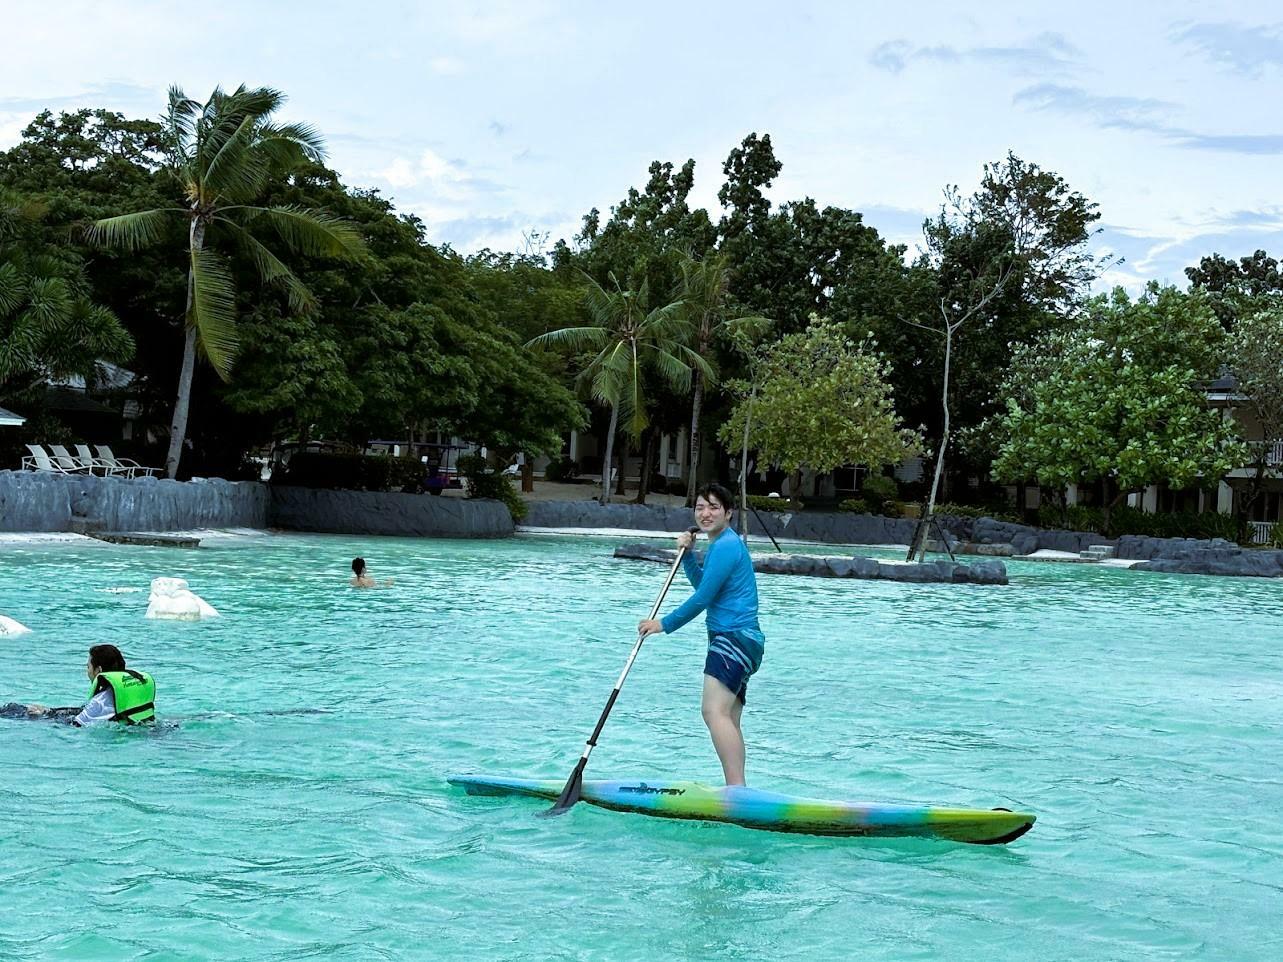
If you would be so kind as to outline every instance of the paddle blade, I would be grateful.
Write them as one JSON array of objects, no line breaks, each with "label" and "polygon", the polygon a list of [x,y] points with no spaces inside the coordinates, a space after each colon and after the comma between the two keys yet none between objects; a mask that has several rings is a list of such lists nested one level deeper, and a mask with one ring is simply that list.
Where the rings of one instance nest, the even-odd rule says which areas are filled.
[{"label": "paddle blade", "polygon": [[540,813],[541,816],[548,817],[559,815],[567,811],[580,800],[582,785],[582,777],[586,759],[581,757],[558,799],[552,807]]}]

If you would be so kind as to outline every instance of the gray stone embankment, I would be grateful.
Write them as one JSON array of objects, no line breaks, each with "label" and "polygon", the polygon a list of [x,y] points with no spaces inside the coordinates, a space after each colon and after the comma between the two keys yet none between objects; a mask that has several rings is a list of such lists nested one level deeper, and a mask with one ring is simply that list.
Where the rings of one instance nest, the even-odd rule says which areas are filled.
[{"label": "gray stone embankment", "polygon": [[1156,539],[1125,536],[1120,540],[1120,553],[1126,547],[1132,557],[1147,557],[1131,569],[1165,573],[1196,574],[1246,577],[1283,577],[1283,551],[1244,548],[1223,539],[1204,541],[1192,539]]},{"label": "gray stone embankment", "polygon": [[[1006,585],[1008,581],[1005,567],[1000,561],[989,560],[966,564],[947,561],[934,561],[918,564],[895,563],[862,557],[820,557],[786,554],[757,555],[753,559],[754,571],[767,574],[790,574],[820,577],[883,580],[912,583],[961,583]],[[616,547],[614,557],[623,559],[651,561],[672,564],[676,551],[649,544],[632,544]]]},{"label": "gray stone embankment", "polygon": [[1174,573],[1250,577],[1283,577],[1283,551],[1245,548],[1223,539],[1161,538],[1131,535],[1110,539],[1096,533],[1047,530],[983,518],[975,520],[971,533],[972,542],[992,545],[1011,544],[1015,555],[1032,554],[1035,550],[1046,549],[1079,553],[1094,545],[1112,546],[1119,560],[1139,561],[1131,570]]},{"label": "gray stone embankment", "polygon": [[970,522],[969,531],[963,530],[964,535],[973,543],[985,545],[1012,544],[1015,555],[1027,555],[1039,550],[1050,550],[1079,553],[1094,545],[1117,545],[1116,541],[1093,532],[1082,532],[1042,529],[1022,524],[999,521],[991,518],[983,517]]},{"label": "gray stone embankment", "polygon": [[515,532],[509,509],[500,501],[439,497],[416,494],[317,489],[275,485],[271,490],[270,520],[273,526],[297,531],[370,535],[481,538],[507,537]]},{"label": "gray stone embankment", "polygon": [[268,522],[269,496],[266,485],[256,482],[230,482],[220,479],[179,482],[165,479],[106,477],[0,470],[0,532],[64,532],[87,529],[153,531],[238,527],[265,528]]},{"label": "gray stone embankment", "polygon": [[[841,544],[908,544],[916,525],[916,520],[844,513],[802,512],[791,513],[750,511],[748,519],[751,534],[794,540]],[[611,528],[629,530],[678,532],[692,525],[692,513],[688,508],[613,503],[604,506],[590,500],[575,501],[531,501],[522,526],[544,528]]]}]

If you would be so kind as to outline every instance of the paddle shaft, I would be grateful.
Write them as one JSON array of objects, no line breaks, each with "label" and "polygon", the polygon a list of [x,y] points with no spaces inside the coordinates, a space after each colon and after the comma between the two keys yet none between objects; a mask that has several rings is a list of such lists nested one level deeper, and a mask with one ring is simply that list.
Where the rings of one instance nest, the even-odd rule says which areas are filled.
[{"label": "paddle shaft", "polygon": [[[646,634],[640,633],[620,674],[592,733],[586,742],[584,750],[561,795],[549,813],[557,813],[565,810],[578,801],[580,785],[584,769],[601,732],[644,642]],[[687,548],[680,547],[648,617],[653,620],[659,611],[681,564]],[[694,536],[700,531],[697,527],[692,527],[689,532]]]}]

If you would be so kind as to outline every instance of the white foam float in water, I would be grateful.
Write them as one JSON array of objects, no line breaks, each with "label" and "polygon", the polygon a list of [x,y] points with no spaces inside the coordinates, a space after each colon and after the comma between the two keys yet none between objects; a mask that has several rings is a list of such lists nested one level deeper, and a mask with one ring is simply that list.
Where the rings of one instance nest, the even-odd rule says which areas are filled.
[{"label": "white foam float in water", "polygon": [[144,590],[138,587],[110,587],[106,588],[95,589],[102,593],[117,594],[138,593]]},{"label": "white foam float in water", "polygon": [[165,619],[198,621],[207,618],[218,617],[219,613],[210,605],[189,589],[188,584],[183,578],[153,578],[146,617],[150,619]]},{"label": "white foam float in water", "polygon": [[24,634],[32,631],[24,625],[17,621],[4,615],[0,615],[0,637],[12,637]]}]

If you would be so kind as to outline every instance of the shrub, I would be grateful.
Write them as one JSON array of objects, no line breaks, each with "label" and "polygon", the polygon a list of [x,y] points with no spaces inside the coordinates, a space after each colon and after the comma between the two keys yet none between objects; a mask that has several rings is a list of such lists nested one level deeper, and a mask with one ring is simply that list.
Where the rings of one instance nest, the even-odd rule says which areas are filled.
[{"label": "shrub", "polygon": [[896,500],[899,496],[899,488],[894,478],[882,475],[870,475],[863,480],[862,493],[867,501],[871,504]]},{"label": "shrub", "polygon": [[291,457],[286,470],[273,473],[272,482],[314,488],[380,491],[418,491],[425,472],[423,464],[415,459],[351,454],[300,452]]},{"label": "shrub", "polygon": [[666,493],[670,493],[669,481],[664,475],[658,472],[653,472],[650,477],[648,490],[653,493],[661,494]]},{"label": "shrub", "polygon": [[1123,504],[1110,511],[1110,530],[1105,533],[1103,509],[1079,505],[1069,506],[1066,512],[1069,523],[1062,520],[1060,508],[1044,504],[1039,510],[1038,523],[1043,527],[1101,533],[1113,537],[1132,535],[1163,538],[1189,538],[1204,539],[1221,538],[1232,541],[1237,540],[1238,531],[1236,518],[1214,512],[1173,512],[1151,513]]},{"label": "shrub", "polygon": [[1274,525],[1271,532],[1270,542],[1273,547],[1279,548],[1283,548],[1283,520]]},{"label": "shrub", "polygon": [[568,457],[559,457],[549,463],[544,472],[545,481],[563,483],[571,480],[579,473],[577,462]]},{"label": "shrub", "polygon": [[525,518],[529,509],[506,475],[491,471],[485,459],[477,455],[464,455],[457,458],[456,466],[459,473],[463,475],[468,498],[499,500],[505,504],[515,522],[519,522]]},{"label": "shrub", "polygon": [[791,512],[803,510],[803,502],[782,498],[773,498],[757,495],[748,495],[749,506],[759,511],[784,512]]},{"label": "shrub", "polygon": [[667,480],[667,493],[671,495],[681,496],[685,496],[687,492],[687,486],[685,480],[677,478]]},{"label": "shrub", "polygon": [[846,512],[864,514],[874,514],[869,505],[864,499],[856,498],[842,500],[837,507],[840,512]]},{"label": "shrub", "polygon": [[[935,515],[945,515],[962,518],[975,519],[987,517],[1000,521],[1015,523],[1023,523],[1023,518],[1011,511],[1007,507],[964,505],[948,502],[936,504]],[[1044,522],[1041,512],[1050,508],[1045,504],[1040,510],[1039,523],[1043,528],[1057,526]],[[1054,518],[1058,521],[1059,516],[1057,512]]]}]

